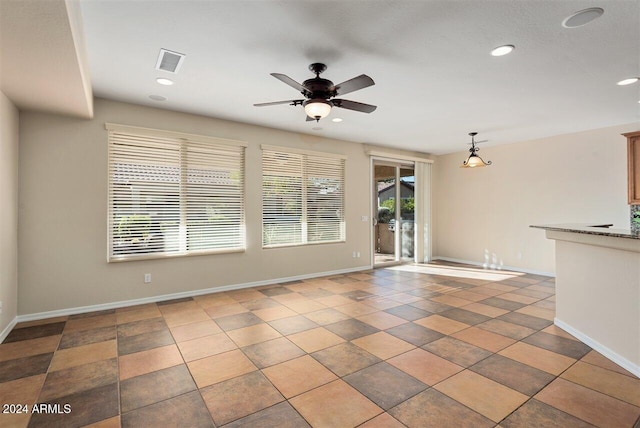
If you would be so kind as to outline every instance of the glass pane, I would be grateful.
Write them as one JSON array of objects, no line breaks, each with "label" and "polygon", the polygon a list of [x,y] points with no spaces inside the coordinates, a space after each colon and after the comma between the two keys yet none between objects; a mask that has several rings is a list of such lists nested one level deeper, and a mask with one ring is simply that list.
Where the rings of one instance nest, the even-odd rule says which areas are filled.
[{"label": "glass pane", "polygon": [[383,165],[374,165],[374,173],[376,190],[377,208],[377,223],[375,227],[375,264],[390,262],[397,260],[395,252],[396,214],[396,167]]},{"label": "glass pane", "polygon": [[407,168],[403,166],[400,170],[400,215],[400,237],[401,259],[414,259],[414,237],[415,185],[414,167]]}]

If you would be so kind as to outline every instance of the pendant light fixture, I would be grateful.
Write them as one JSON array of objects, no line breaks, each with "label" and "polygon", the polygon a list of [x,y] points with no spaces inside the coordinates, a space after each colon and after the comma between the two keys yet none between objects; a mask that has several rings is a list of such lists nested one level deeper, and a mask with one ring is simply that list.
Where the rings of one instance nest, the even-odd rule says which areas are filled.
[{"label": "pendant light fixture", "polygon": [[472,137],[472,139],[469,157],[466,159],[460,167],[463,168],[469,168],[482,167],[493,164],[490,160],[486,162],[475,153],[480,150],[475,145],[476,143],[474,138],[477,134],[477,132],[472,132],[468,134]]}]

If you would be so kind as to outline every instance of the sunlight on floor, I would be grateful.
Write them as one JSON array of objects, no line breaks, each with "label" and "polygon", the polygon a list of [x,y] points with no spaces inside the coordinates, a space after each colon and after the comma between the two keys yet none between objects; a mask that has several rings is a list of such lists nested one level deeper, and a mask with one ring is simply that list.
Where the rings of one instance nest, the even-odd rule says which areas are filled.
[{"label": "sunlight on floor", "polygon": [[435,275],[444,275],[453,277],[484,280],[489,281],[500,281],[524,275],[524,273],[503,271],[491,270],[481,268],[448,266],[432,264],[406,264],[387,268],[388,270],[414,272]]}]

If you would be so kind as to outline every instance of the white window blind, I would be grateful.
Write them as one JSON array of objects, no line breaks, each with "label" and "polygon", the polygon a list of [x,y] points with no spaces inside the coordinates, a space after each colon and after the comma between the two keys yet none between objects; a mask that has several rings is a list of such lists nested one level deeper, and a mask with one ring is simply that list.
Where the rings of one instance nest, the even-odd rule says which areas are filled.
[{"label": "white window blind", "polygon": [[109,260],[113,261],[243,250],[245,246],[244,197],[244,144],[211,138],[108,124],[109,138]]},{"label": "white window blind", "polygon": [[271,247],[336,242],[345,241],[344,200],[345,170],[345,158],[341,156],[292,150],[268,146],[263,146],[262,168],[263,174],[263,247]]}]

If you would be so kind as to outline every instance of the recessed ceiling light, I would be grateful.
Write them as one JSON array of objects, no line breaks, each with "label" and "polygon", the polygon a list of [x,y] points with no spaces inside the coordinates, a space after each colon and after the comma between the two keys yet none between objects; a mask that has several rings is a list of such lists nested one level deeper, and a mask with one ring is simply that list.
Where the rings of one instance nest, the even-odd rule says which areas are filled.
[{"label": "recessed ceiling light", "polygon": [[633,77],[635,78],[628,78],[617,82],[617,85],[622,86],[629,85],[638,82],[639,78],[637,77]]},{"label": "recessed ceiling light", "polygon": [[513,45],[504,45],[495,48],[491,51],[491,55],[494,56],[503,56],[508,54],[512,52],[515,48]]},{"label": "recessed ceiling light", "polygon": [[157,78],[156,80],[159,84],[167,86],[173,85],[175,83],[171,80],[166,78]]},{"label": "recessed ceiling light", "polygon": [[343,119],[339,118],[335,117],[337,118],[333,118],[332,121],[333,122],[338,123],[343,121]]},{"label": "recessed ceiling light", "polygon": [[167,99],[166,97],[158,95],[150,95],[149,98],[155,101],[166,101]]},{"label": "recessed ceiling light", "polygon": [[604,11],[602,8],[597,7],[589,8],[577,12],[564,19],[561,25],[566,28],[575,28],[583,26],[589,23],[603,15]]}]

